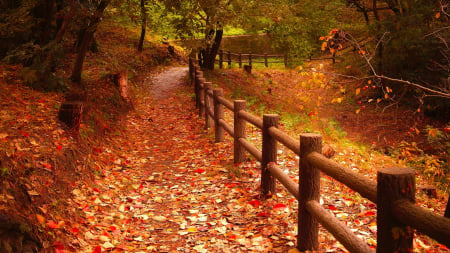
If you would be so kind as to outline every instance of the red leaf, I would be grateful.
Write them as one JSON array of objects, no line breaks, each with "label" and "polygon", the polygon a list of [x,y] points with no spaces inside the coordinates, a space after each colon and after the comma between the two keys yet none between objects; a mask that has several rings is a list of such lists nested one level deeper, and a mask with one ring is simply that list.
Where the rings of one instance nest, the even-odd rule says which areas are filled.
[{"label": "red leaf", "polygon": [[366,214],[365,212],[363,216],[373,216],[377,214],[373,211],[367,211]]},{"label": "red leaf", "polygon": [[268,217],[269,215],[269,214],[265,212],[261,212],[256,215],[258,217]]},{"label": "red leaf", "polygon": [[197,173],[202,173],[206,170],[203,169],[200,169],[200,168],[194,171]]},{"label": "red leaf", "polygon": [[115,231],[117,228],[114,226],[110,226],[108,229],[111,231]]},{"label": "red leaf", "polygon": [[279,209],[283,209],[287,207],[285,204],[279,203],[277,204],[272,208],[275,210]]},{"label": "red leaf", "polygon": [[93,190],[100,193],[101,192],[98,188],[94,187]]},{"label": "red leaf", "polygon": [[93,253],[101,253],[102,251],[100,246],[96,246],[92,252]]},{"label": "red leaf", "polygon": [[74,227],[69,230],[72,234],[78,234],[79,233],[79,229],[75,227]]},{"label": "red leaf", "polygon": [[332,210],[336,210],[335,206],[333,205],[329,205],[329,209]]},{"label": "red leaf", "polygon": [[24,137],[28,137],[31,135],[27,132],[24,132],[22,133]]},{"label": "red leaf", "polygon": [[64,253],[65,251],[64,252],[65,246],[59,241],[57,241],[53,243],[53,245],[55,248],[55,253]]},{"label": "red leaf", "polygon": [[254,200],[247,202],[254,207],[259,207],[257,206],[261,205],[261,202],[257,200]]},{"label": "red leaf", "polygon": [[57,147],[55,147],[59,150],[62,150],[63,148],[63,146],[61,145],[57,145]]}]

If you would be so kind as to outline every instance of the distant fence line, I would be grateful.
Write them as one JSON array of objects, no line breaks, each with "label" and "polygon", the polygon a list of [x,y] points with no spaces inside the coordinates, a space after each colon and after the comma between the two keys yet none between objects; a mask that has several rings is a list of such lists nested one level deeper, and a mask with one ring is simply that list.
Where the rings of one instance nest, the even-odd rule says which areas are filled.
[{"label": "distant fence line", "polygon": [[[223,68],[224,62],[228,63],[228,67],[231,67],[232,62],[238,63],[240,68],[242,68],[242,63],[250,65],[251,67],[253,63],[263,63],[267,68],[269,63],[284,63],[285,67],[289,66],[288,65],[288,58],[286,54],[282,55],[257,54],[247,53],[248,54],[237,53],[233,53],[229,51],[224,52],[223,50],[219,50],[218,56],[219,58],[218,60],[219,68]],[[268,61],[271,59],[283,59],[276,61]],[[263,61],[257,60],[263,58]]]},{"label": "distant fence line", "polygon": [[[307,133],[301,134],[299,140],[295,140],[278,128],[279,116],[275,114],[264,114],[262,119],[246,112],[246,100],[235,100],[231,102],[223,97],[223,88],[212,88],[212,83],[206,81],[200,69],[194,59],[189,59],[189,67],[191,80],[195,90],[196,104],[200,118],[204,116],[206,129],[214,126],[215,142],[222,142],[226,131],[234,140],[234,163],[240,163],[245,161],[247,151],[261,163],[261,191],[262,197],[275,192],[277,179],[298,201],[298,224],[297,247],[300,251],[318,250],[318,243],[319,223],[331,233],[351,252],[375,252],[367,244],[358,237],[345,225],[319,203],[320,195],[320,171],[342,183],[377,205],[377,247],[376,252],[412,252],[413,246],[414,229],[418,230],[450,248],[450,219],[439,215],[415,205],[415,171],[408,168],[387,168],[379,169],[377,175],[377,182],[370,181],[365,177],[321,155],[322,135]],[[290,177],[281,170],[277,164],[277,143],[281,143],[300,157],[299,178],[299,184],[295,183]],[[262,149],[260,150],[246,139],[246,128],[247,122],[262,130]],[[224,108],[233,112],[233,125],[228,124],[224,119]]]}]

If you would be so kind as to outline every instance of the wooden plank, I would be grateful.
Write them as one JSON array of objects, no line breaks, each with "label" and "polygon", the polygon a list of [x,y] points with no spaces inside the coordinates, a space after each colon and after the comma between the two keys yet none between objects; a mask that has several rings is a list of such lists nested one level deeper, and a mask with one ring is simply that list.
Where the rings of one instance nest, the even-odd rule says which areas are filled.
[{"label": "wooden plank", "polygon": [[299,199],[299,187],[297,183],[296,183],[286,174],[274,163],[269,163],[267,167],[273,177],[274,177],[285,187],[287,191],[291,194],[297,199]]},{"label": "wooden plank", "polygon": [[256,148],[253,144],[249,142],[244,138],[239,138],[238,140],[241,145],[254,157],[259,161],[262,161],[262,152]]},{"label": "wooden plank", "polygon": [[278,141],[294,152],[295,154],[299,155],[300,153],[300,142],[294,139],[285,133],[281,130],[277,128],[273,127],[269,128],[269,133]]},{"label": "wooden plank", "polygon": [[427,235],[450,248],[450,219],[436,214],[430,211],[424,209],[405,199],[395,201],[392,207],[393,209],[393,213],[399,221],[409,225],[414,228]]},{"label": "wooden plank", "polygon": [[234,111],[234,107],[233,103],[221,96],[216,99],[219,101],[219,102],[230,110]]},{"label": "wooden plank", "polygon": [[230,134],[230,136],[234,137],[234,132],[233,127],[228,124],[222,119],[221,120],[220,118],[219,123],[224,129],[224,130]]},{"label": "wooden plank", "polygon": [[331,234],[351,252],[359,252],[364,253],[375,252],[363,241],[354,234],[350,230],[346,225],[341,222],[333,215],[324,208],[316,201],[308,201],[306,204],[307,209]]},{"label": "wooden plank", "polygon": [[365,177],[356,173],[349,169],[344,167],[320,154],[316,152],[312,152],[306,157],[310,163],[328,175],[339,181],[360,194],[364,197],[377,204],[377,187],[376,183],[371,181]]},{"label": "wooden plank", "polygon": [[245,111],[240,111],[238,116],[244,119],[253,125],[259,128],[260,129],[262,129],[263,125],[263,123],[262,119],[251,114]]}]

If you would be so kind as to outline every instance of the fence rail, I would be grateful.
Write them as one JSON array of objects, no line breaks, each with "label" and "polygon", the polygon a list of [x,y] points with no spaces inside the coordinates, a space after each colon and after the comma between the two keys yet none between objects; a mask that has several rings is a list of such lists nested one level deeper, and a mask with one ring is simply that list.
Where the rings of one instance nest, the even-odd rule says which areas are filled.
[{"label": "fence rail", "polygon": [[[415,171],[408,168],[388,168],[378,169],[376,183],[327,158],[321,154],[322,144],[322,138],[319,134],[303,133],[297,141],[278,128],[279,116],[275,114],[264,114],[262,119],[246,112],[246,100],[229,101],[223,97],[223,90],[219,88],[212,89],[211,83],[206,82],[195,60],[190,59],[189,63],[192,83],[195,88],[196,104],[199,111],[199,116],[205,117],[205,127],[215,127],[215,141],[220,142],[224,140],[224,131],[234,138],[234,163],[240,163],[245,161],[247,151],[261,163],[261,195],[266,196],[270,193],[274,193],[277,179],[298,201],[298,225],[297,248],[302,251],[318,249],[318,241],[319,223],[331,233],[351,252],[375,252],[367,244],[359,238],[344,224],[331,213],[319,204],[320,194],[320,171],[344,184],[377,205],[377,247],[376,252],[410,252],[413,248],[413,229],[416,229],[450,248],[450,219],[439,215],[415,205]],[[299,184],[296,183],[276,165],[277,161],[277,146],[279,142],[300,156],[299,179]],[[260,150],[246,139],[246,126],[247,122],[262,130],[262,149]],[[229,109],[233,114],[234,121],[232,126],[224,120],[224,108]],[[392,231],[399,231],[397,235]]]},{"label": "fence rail", "polygon": [[[242,64],[247,63],[250,67],[254,63],[264,63],[267,68],[269,63],[284,63],[285,67],[289,66],[288,65],[288,60],[287,55],[278,55],[272,54],[274,55],[264,54],[254,54],[250,53],[246,54],[238,53],[233,53],[229,51],[225,52],[221,49],[218,54],[219,60],[218,58],[219,68],[223,68],[224,61],[228,64],[228,67],[231,67],[232,62],[238,63],[240,68],[242,68]],[[270,61],[268,59],[282,59],[280,60]],[[260,59],[263,58],[263,61],[254,59]]]}]

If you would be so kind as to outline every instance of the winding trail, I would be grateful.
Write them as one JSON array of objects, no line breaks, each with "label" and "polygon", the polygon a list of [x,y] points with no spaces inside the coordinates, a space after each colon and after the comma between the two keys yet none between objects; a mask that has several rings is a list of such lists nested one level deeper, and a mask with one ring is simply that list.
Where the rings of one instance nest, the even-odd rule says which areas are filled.
[{"label": "winding trail", "polygon": [[127,116],[125,133],[110,139],[105,150],[100,152],[96,160],[103,161],[103,175],[97,176],[91,185],[80,185],[73,193],[80,225],[77,229],[77,243],[82,248],[81,252],[264,252],[271,250],[275,252],[285,252],[294,246],[295,238],[295,222],[294,201],[286,203],[288,207],[276,214],[276,220],[270,217],[276,200],[260,201],[254,198],[258,195],[258,170],[255,164],[248,166],[239,178],[229,173],[229,168],[233,166],[231,141],[216,144],[203,128],[203,121],[198,118],[192,98],[188,95],[191,91],[182,81],[187,72],[187,68],[172,68],[151,80],[153,84],[143,89],[142,97],[136,104],[136,110]]}]

